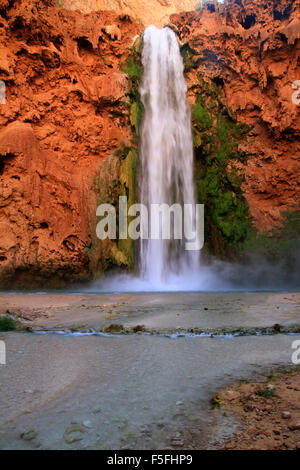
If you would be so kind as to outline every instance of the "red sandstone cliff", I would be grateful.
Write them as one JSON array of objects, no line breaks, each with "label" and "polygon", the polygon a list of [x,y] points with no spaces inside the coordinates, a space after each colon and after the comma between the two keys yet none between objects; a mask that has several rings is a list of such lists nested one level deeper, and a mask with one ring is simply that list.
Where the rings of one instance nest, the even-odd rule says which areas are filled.
[{"label": "red sandstone cliff", "polygon": [[[126,103],[127,79],[119,70],[135,37],[143,27],[127,16],[108,12],[93,12],[88,15],[59,8],[53,0],[0,0],[0,79],[6,82],[6,105],[0,105],[0,284],[4,287],[30,285],[34,279],[37,285],[49,285],[50,280],[60,281],[87,279],[103,268],[103,259],[109,256],[95,239],[97,197],[94,184],[100,174],[100,185],[113,176],[103,165],[109,155],[121,145],[130,145],[131,133]],[[188,41],[198,66],[190,72],[188,79],[191,89],[198,71],[222,85],[224,98],[237,113],[240,120],[253,126],[249,140],[243,145],[251,155],[246,171],[244,190],[257,226],[262,229],[278,223],[281,211],[299,203],[299,159],[300,155],[299,132],[299,106],[292,102],[292,83],[300,78],[299,55],[299,0],[271,0],[264,5],[260,0],[231,0],[225,6],[210,2],[203,11],[173,15],[171,21],[177,28],[182,42]]]},{"label": "red sandstone cliff", "polygon": [[5,8],[9,2],[1,0],[0,7],[0,79],[6,82],[6,104],[0,106],[0,278],[2,286],[10,287],[12,278],[15,285],[30,284],[33,278],[46,284],[48,279],[89,279],[97,269],[101,269],[102,252],[98,243],[95,247],[96,205],[95,182],[105,158],[122,143],[128,144],[131,138],[125,94],[127,86],[126,76],[120,72],[121,63],[126,58],[134,37],[142,28],[126,16],[119,16],[112,12],[98,12],[85,16],[78,12],[72,12],[61,9],[52,1],[15,1],[13,6]]},{"label": "red sandstone cliff", "polygon": [[127,14],[141,22],[146,27],[153,24],[159,27],[167,23],[170,15],[176,12],[195,10],[200,1],[198,0],[118,0],[58,0],[65,8],[69,9],[82,11],[84,13],[90,13],[91,11],[104,10],[113,10],[117,12],[121,12]]},{"label": "red sandstone cliff", "polygon": [[295,206],[299,209],[300,186],[300,98],[298,105],[294,102],[297,94],[292,85],[295,81],[300,80],[300,0],[274,0],[266,2],[251,0],[228,0],[224,5],[217,2],[208,2],[203,11],[173,15],[170,20],[178,27],[178,34],[182,42],[187,42],[193,51],[193,59],[197,66],[188,75],[191,99],[198,72],[202,73],[206,79],[210,79],[221,85],[226,103],[236,112],[239,120],[253,127],[248,140],[242,146],[250,155],[246,170],[246,181],[243,187],[256,226],[260,229],[270,228],[280,221],[280,212]]}]

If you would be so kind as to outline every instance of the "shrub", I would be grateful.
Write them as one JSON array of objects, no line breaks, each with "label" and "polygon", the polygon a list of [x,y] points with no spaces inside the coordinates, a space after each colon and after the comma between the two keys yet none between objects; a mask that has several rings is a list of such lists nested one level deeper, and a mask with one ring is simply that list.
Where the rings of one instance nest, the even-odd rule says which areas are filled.
[{"label": "shrub", "polygon": [[10,317],[6,316],[1,316],[0,319],[0,331],[4,332],[9,331],[15,330],[18,324],[19,323]]}]

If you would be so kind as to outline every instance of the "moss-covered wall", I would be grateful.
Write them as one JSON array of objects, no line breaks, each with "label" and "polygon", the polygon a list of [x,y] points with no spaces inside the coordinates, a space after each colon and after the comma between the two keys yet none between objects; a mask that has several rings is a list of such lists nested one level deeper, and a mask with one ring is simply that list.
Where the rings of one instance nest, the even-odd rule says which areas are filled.
[{"label": "moss-covered wall", "polygon": [[[193,85],[193,93],[195,97],[195,103],[192,108],[192,125],[195,159],[195,181],[197,202],[205,204],[205,251],[212,252],[219,257],[232,257],[243,243],[251,226],[249,211],[247,202],[243,195],[241,185],[244,177],[243,172],[243,166],[246,162],[247,156],[239,150],[239,144],[242,140],[247,138],[248,128],[245,124],[238,123],[236,117],[223,101],[217,85],[213,82],[206,80],[198,73],[197,80]],[[187,49],[184,56],[185,69],[189,70],[191,59]]]}]

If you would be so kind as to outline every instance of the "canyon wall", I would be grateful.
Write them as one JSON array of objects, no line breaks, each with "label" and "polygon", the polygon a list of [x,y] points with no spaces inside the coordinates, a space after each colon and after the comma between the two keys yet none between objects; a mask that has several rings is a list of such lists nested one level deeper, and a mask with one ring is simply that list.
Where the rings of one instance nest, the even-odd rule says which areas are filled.
[{"label": "canyon wall", "polygon": [[[0,24],[1,53],[0,58],[0,79],[6,83],[6,104],[0,104],[0,281],[2,287],[40,285],[61,285],[72,280],[87,280],[103,269],[113,258],[126,265],[127,260],[122,258],[115,245],[100,244],[96,236],[96,206],[105,191],[109,203],[109,192],[120,172],[119,158],[112,159],[113,152],[121,146],[125,148],[130,147],[132,138],[128,107],[128,79],[120,70],[135,36],[141,32],[141,26],[125,15],[119,16],[112,12],[95,12],[87,16],[59,8],[54,1],[35,2],[17,1],[11,6],[1,11]],[[107,165],[108,156],[112,161],[112,168]]]},{"label": "canyon wall", "polygon": [[239,121],[250,125],[250,131],[244,141],[240,143],[240,149],[248,154],[243,191],[249,205],[256,227],[262,230],[277,226],[281,219],[281,213],[294,207],[299,209],[300,185],[300,90],[300,53],[300,0],[276,0],[265,2],[250,0],[228,0],[224,5],[217,2],[208,2],[202,11],[172,15],[171,22],[176,26],[176,30],[182,45],[187,45],[191,70],[187,73],[191,105],[203,79],[208,83],[216,84],[227,106],[235,112]]},{"label": "canyon wall", "polygon": [[[136,185],[137,143],[136,135],[138,120],[130,97],[132,81],[140,71],[135,69],[136,64],[126,62],[144,28],[140,21],[131,18],[126,11],[93,11],[88,14],[60,8],[55,0],[0,0],[0,78],[6,86],[6,104],[0,104],[0,288],[62,286],[70,282],[92,279],[114,264],[127,269],[133,266],[132,246],[125,243],[101,242],[96,237],[96,207],[101,202],[114,202],[118,194],[127,194],[132,199]],[[201,12],[174,14],[167,22],[177,32],[185,59],[191,106],[204,81],[216,86],[222,99],[242,123],[249,125],[249,133],[239,142],[240,150],[248,155],[242,189],[257,228],[261,230],[279,225],[282,211],[299,206],[299,106],[293,83],[300,79],[299,56],[299,1],[285,0],[280,1],[231,0],[225,6],[210,1]]]},{"label": "canyon wall", "polygon": [[168,21],[170,15],[177,12],[195,10],[200,1],[194,0],[136,0],[59,0],[57,1],[67,9],[78,10],[84,13],[89,13],[93,11],[106,10],[113,10],[118,13],[124,13],[141,22],[146,27],[152,24],[158,26],[164,26]]}]

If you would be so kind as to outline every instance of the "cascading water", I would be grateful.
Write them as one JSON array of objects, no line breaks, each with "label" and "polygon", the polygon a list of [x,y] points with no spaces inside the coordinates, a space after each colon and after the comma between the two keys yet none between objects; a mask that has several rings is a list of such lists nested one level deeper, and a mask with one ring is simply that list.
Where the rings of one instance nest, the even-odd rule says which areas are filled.
[{"label": "cascading water", "polygon": [[[187,87],[183,73],[184,68],[178,42],[176,36],[172,30],[168,28],[161,29],[151,26],[144,31],[142,60],[144,69],[144,74],[140,89],[141,98],[144,108],[144,114],[141,126],[141,141],[139,182],[140,202],[147,206],[149,213],[151,205],[164,203],[169,205],[178,204],[183,208],[185,203],[195,205],[193,174],[193,149],[190,112],[186,99]],[[192,252],[185,250],[185,239],[179,240],[153,240],[150,236],[149,240],[141,240],[140,251],[140,273],[142,278],[152,283],[165,285],[171,277],[186,274],[189,270],[195,272],[198,266],[199,252]]]}]

